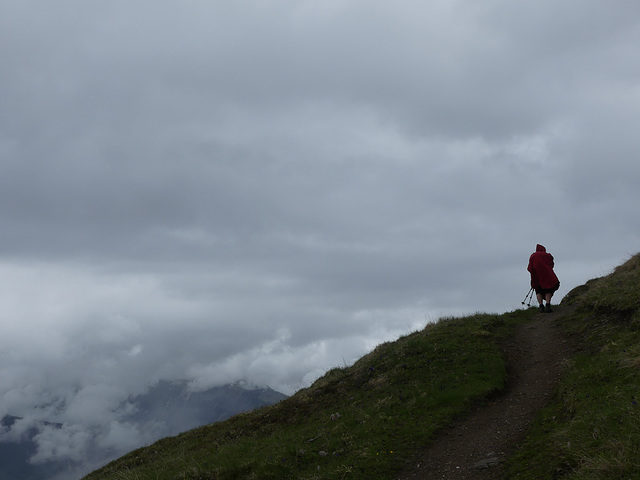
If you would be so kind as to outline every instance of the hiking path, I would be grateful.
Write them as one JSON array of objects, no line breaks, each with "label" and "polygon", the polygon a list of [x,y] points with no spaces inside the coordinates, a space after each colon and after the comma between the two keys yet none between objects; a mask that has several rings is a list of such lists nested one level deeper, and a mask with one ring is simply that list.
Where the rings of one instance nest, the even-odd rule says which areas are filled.
[{"label": "hiking path", "polygon": [[513,337],[503,346],[509,375],[507,387],[504,392],[473,410],[468,416],[441,433],[437,439],[420,455],[414,459],[414,465],[397,480],[497,480],[502,478],[502,471],[505,460],[516,451],[518,446],[525,438],[528,428],[535,418],[538,411],[547,404],[553,395],[566,361],[571,355],[570,343],[564,337],[557,323],[571,311],[567,306],[555,306],[552,313],[537,313],[531,322],[518,326]]}]

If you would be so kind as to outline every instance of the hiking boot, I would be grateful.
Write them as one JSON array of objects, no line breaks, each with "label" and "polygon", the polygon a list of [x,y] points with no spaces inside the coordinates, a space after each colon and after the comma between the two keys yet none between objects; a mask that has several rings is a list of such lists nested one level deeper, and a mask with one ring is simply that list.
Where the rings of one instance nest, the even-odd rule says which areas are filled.
[{"label": "hiking boot", "polygon": [[547,304],[544,310],[547,313],[551,313],[553,311],[550,304]]},{"label": "hiking boot", "polygon": [[545,308],[544,305],[541,304],[539,307],[540,312],[545,312]]}]

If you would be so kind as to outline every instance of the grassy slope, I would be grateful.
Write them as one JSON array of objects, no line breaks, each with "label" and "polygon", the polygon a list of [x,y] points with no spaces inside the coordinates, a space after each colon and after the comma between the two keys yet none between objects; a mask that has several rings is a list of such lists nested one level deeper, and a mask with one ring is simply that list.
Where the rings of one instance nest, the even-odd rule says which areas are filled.
[{"label": "grassy slope", "polygon": [[542,412],[525,445],[510,464],[510,478],[525,479],[640,479],[640,253],[607,276],[592,280],[570,292],[563,301],[578,307],[570,318],[562,320],[562,326],[575,342],[578,351],[560,385],[554,402]]},{"label": "grassy slope", "polygon": [[224,422],[196,429],[133,452],[89,475],[86,479],[153,480],[200,480],[246,478],[267,479],[387,479],[405,467],[407,460],[433,438],[438,429],[469,409],[472,404],[502,388],[507,377],[498,342],[512,331],[513,324],[530,320],[534,312],[522,310],[501,316],[481,314],[459,319],[447,319],[393,342],[382,344],[351,367],[331,370],[309,388],[274,406],[234,417]]},{"label": "grassy slope", "polygon": [[[507,376],[499,346],[516,324],[531,320],[535,308],[498,315],[481,314],[457,319],[445,319],[420,331],[378,347],[351,367],[331,370],[311,387],[274,406],[238,416],[221,423],[199,428],[134,451],[84,478],[88,480],[114,480],[313,479],[390,479],[405,468],[409,459],[435,437],[440,428],[503,387]],[[510,478],[535,479],[640,478],[640,307],[640,254],[605,278],[593,280],[571,292],[564,300],[579,306],[573,316],[562,323],[579,349],[552,405],[542,412],[525,446],[509,464]]]}]

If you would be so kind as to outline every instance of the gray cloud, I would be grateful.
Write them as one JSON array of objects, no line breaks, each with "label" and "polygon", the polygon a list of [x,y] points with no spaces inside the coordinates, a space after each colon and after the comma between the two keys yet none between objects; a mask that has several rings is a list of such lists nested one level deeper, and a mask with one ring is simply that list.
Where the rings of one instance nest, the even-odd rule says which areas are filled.
[{"label": "gray cloud", "polygon": [[637,167],[638,68],[635,51],[639,7],[631,2],[548,2],[458,1],[436,4],[405,0],[398,2],[162,2],[1,1],[0,56],[4,67],[0,73],[0,329],[0,413],[24,417],[13,436],[41,421],[65,423],[41,433],[35,461],[81,458],[87,435],[116,454],[150,439],[114,412],[128,396],[141,393],[159,379],[192,378],[197,389],[240,379],[292,393],[331,367],[351,362],[376,345],[443,315],[516,309],[529,286],[525,262],[537,243],[544,243],[555,256],[563,293],[592,277],[602,275],[637,251],[639,225],[636,212],[640,171]]}]

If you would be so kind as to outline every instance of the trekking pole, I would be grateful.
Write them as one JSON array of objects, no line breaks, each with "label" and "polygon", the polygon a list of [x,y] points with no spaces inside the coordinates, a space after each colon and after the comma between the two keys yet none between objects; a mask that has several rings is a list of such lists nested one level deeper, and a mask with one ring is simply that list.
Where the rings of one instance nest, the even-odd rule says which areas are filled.
[{"label": "trekking pole", "polygon": [[530,306],[530,304],[533,294],[532,295],[533,289],[533,287],[532,286],[527,294],[526,293],[524,300],[520,303],[524,306],[528,299],[527,307],[528,306]]},{"label": "trekking pole", "polygon": [[533,302],[533,296],[535,292],[535,289],[533,288],[532,287],[531,291],[528,304],[526,305],[530,307],[532,302]]},{"label": "trekking pole", "polygon": [[530,288],[530,289],[525,296],[523,301],[520,303],[523,305],[525,305],[525,301],[526,302],[528,298],[530,293],[531,293],[532,288]]}]

